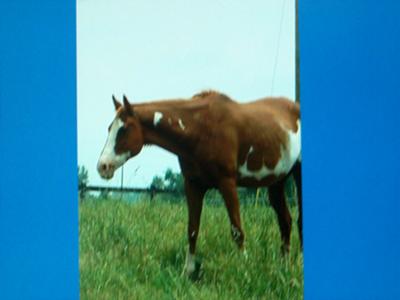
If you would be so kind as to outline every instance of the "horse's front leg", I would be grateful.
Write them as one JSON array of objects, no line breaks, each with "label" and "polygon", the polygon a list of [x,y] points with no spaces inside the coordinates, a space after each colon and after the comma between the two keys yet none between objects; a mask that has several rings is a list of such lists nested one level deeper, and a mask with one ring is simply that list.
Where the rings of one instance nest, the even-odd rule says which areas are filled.
[{"label": "horse's front leg", "polygon": [[233,238],[240,250],[244,250],[244,233],[241,226],[240,212],[239,201],[237,190],[236,179],[232,178],[222,178],[219,183],[219,190],[224,200],[228,213],[231,225],[231,233]]},{"label": "horse's front leg", "polygon": [[187,254],[185,267],[184,272],[189,276],[195,272],[196,268],[195,253],[196,243],[199,231],[200,220],[203,203],[203,200],[206,189],[187,179],[185,179],[185,191],[187,200],[188,210],[188,234],[189,248]]}]

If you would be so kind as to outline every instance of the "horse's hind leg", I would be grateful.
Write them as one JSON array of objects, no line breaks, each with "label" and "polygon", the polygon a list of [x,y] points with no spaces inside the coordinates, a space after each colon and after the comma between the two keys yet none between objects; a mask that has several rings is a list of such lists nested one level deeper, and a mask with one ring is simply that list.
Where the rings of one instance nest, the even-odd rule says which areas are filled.
[{"label": "horse's hind leg", "polygon": [[303,223],[302,218],[303,213],[302,210],[302,188],[301,167],[301,162],[297,162],[294,166],[292,171],[294,179],[296,184],[298,201],[298,209],[299,213],[298,222],[298,228],[301,246],[302,249],[303,247],[303,232],[302,227]]},{"label": "horse's hind leg", "polygon": [[275,211],[277,215],[281,236],[282,242],[282,247],[281,249],[284,254],[289,252],[290,244],[291,223],[292,221],[285,199],[285,192],[284,185],[285,181],[283,180],[269,187],[269,196],[270,202]]}]

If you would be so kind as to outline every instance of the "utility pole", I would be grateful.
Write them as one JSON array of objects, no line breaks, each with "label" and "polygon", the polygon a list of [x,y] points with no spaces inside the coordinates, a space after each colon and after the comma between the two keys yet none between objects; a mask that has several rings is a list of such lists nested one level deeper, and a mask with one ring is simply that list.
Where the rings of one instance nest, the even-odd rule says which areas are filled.
[{"label": "utility pole", "polygon": [[121,182],[120,191],[121,189],[120,194],[120,200],[122,200],[123,194],[123,188],[124,172],[124,165],[122,165],[121,168]]},{"label": "utility pole", "polygon": [[299,12],[298,1],[300,0],[295,0],[295,68],[296,88],[295,93],[296,91],[295,100],[296,102],[300,103],[300,57],[299,36],[299,27],[298,10]]}]

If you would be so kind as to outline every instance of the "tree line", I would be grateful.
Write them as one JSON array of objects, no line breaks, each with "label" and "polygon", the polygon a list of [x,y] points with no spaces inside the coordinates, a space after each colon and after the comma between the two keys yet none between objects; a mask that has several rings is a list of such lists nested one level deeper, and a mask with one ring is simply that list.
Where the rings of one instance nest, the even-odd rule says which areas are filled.
[{"label": "tree line", "polygon": [[[171,168],[167,168],[163,175],[154,175],[151,182],[147,188],[151,199],[153,199],[156,195],[155,191],[165,190],[173,192],[167,197],[170,202],[177,202],[184,201],[184,176],[179,172],[174,172]],[[241,202],[250,203],[263,203],[268,202],[268,193],[266,188],[242,188],[238,188],[238,192]],[[79,195],[80,199],[84,199],[87,195],[87,188],[89,185],[89,174],[85,166],[78,166],[78,179]],[[294,202],[295,193],[295,185],[292,179],[287,181],[286,188],[286,194],[290,203]],[[210,190],[206,196],[206,201],[213,203],[221,203],[222,199],[217,190]],[[110,192],[104,191],[97,197],[102,199],[110,197]],[[163,194],[163,199],[167,198]]]}]

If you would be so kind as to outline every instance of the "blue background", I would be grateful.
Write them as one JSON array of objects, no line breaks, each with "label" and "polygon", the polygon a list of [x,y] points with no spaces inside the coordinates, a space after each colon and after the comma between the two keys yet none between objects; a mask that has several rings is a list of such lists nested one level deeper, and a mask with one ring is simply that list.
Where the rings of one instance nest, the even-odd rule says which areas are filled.
[{"label": "blue background", "polygon": [[[400,99],[399,74],[400,60],[398,39],[400,35],[399,23],[397,19],[400,6],[396,1],[327,1],[300,0],[301,62],[301,91],[303,122],[303,146],[305,265],[305,299],[400,299],[400,236],[398,231],[400,224],[400,158],[399,103]],[[0,5],[1,16],[0,21],[1,48],[0,57],[0,168],[0,299],[75,299],[79,298],[76,133],[76,61],[75,6],[73,2],[33,1],[21,1],[14,3],[2,1]]]},{"label": "blue background", "polygon": [[400,29],[398,16],[400,5],[398,1],[322,1],[300,0],[301,80],[304,193],[305,299],[400,299],[400,106],[399,45]]},{"label": "blue background", "polygon": [[75,299],[79,298],[77,180],[76,143],[76,59],[75,6],[74,1],[1,1],[0,8],[0,207],[0,299]]}]

